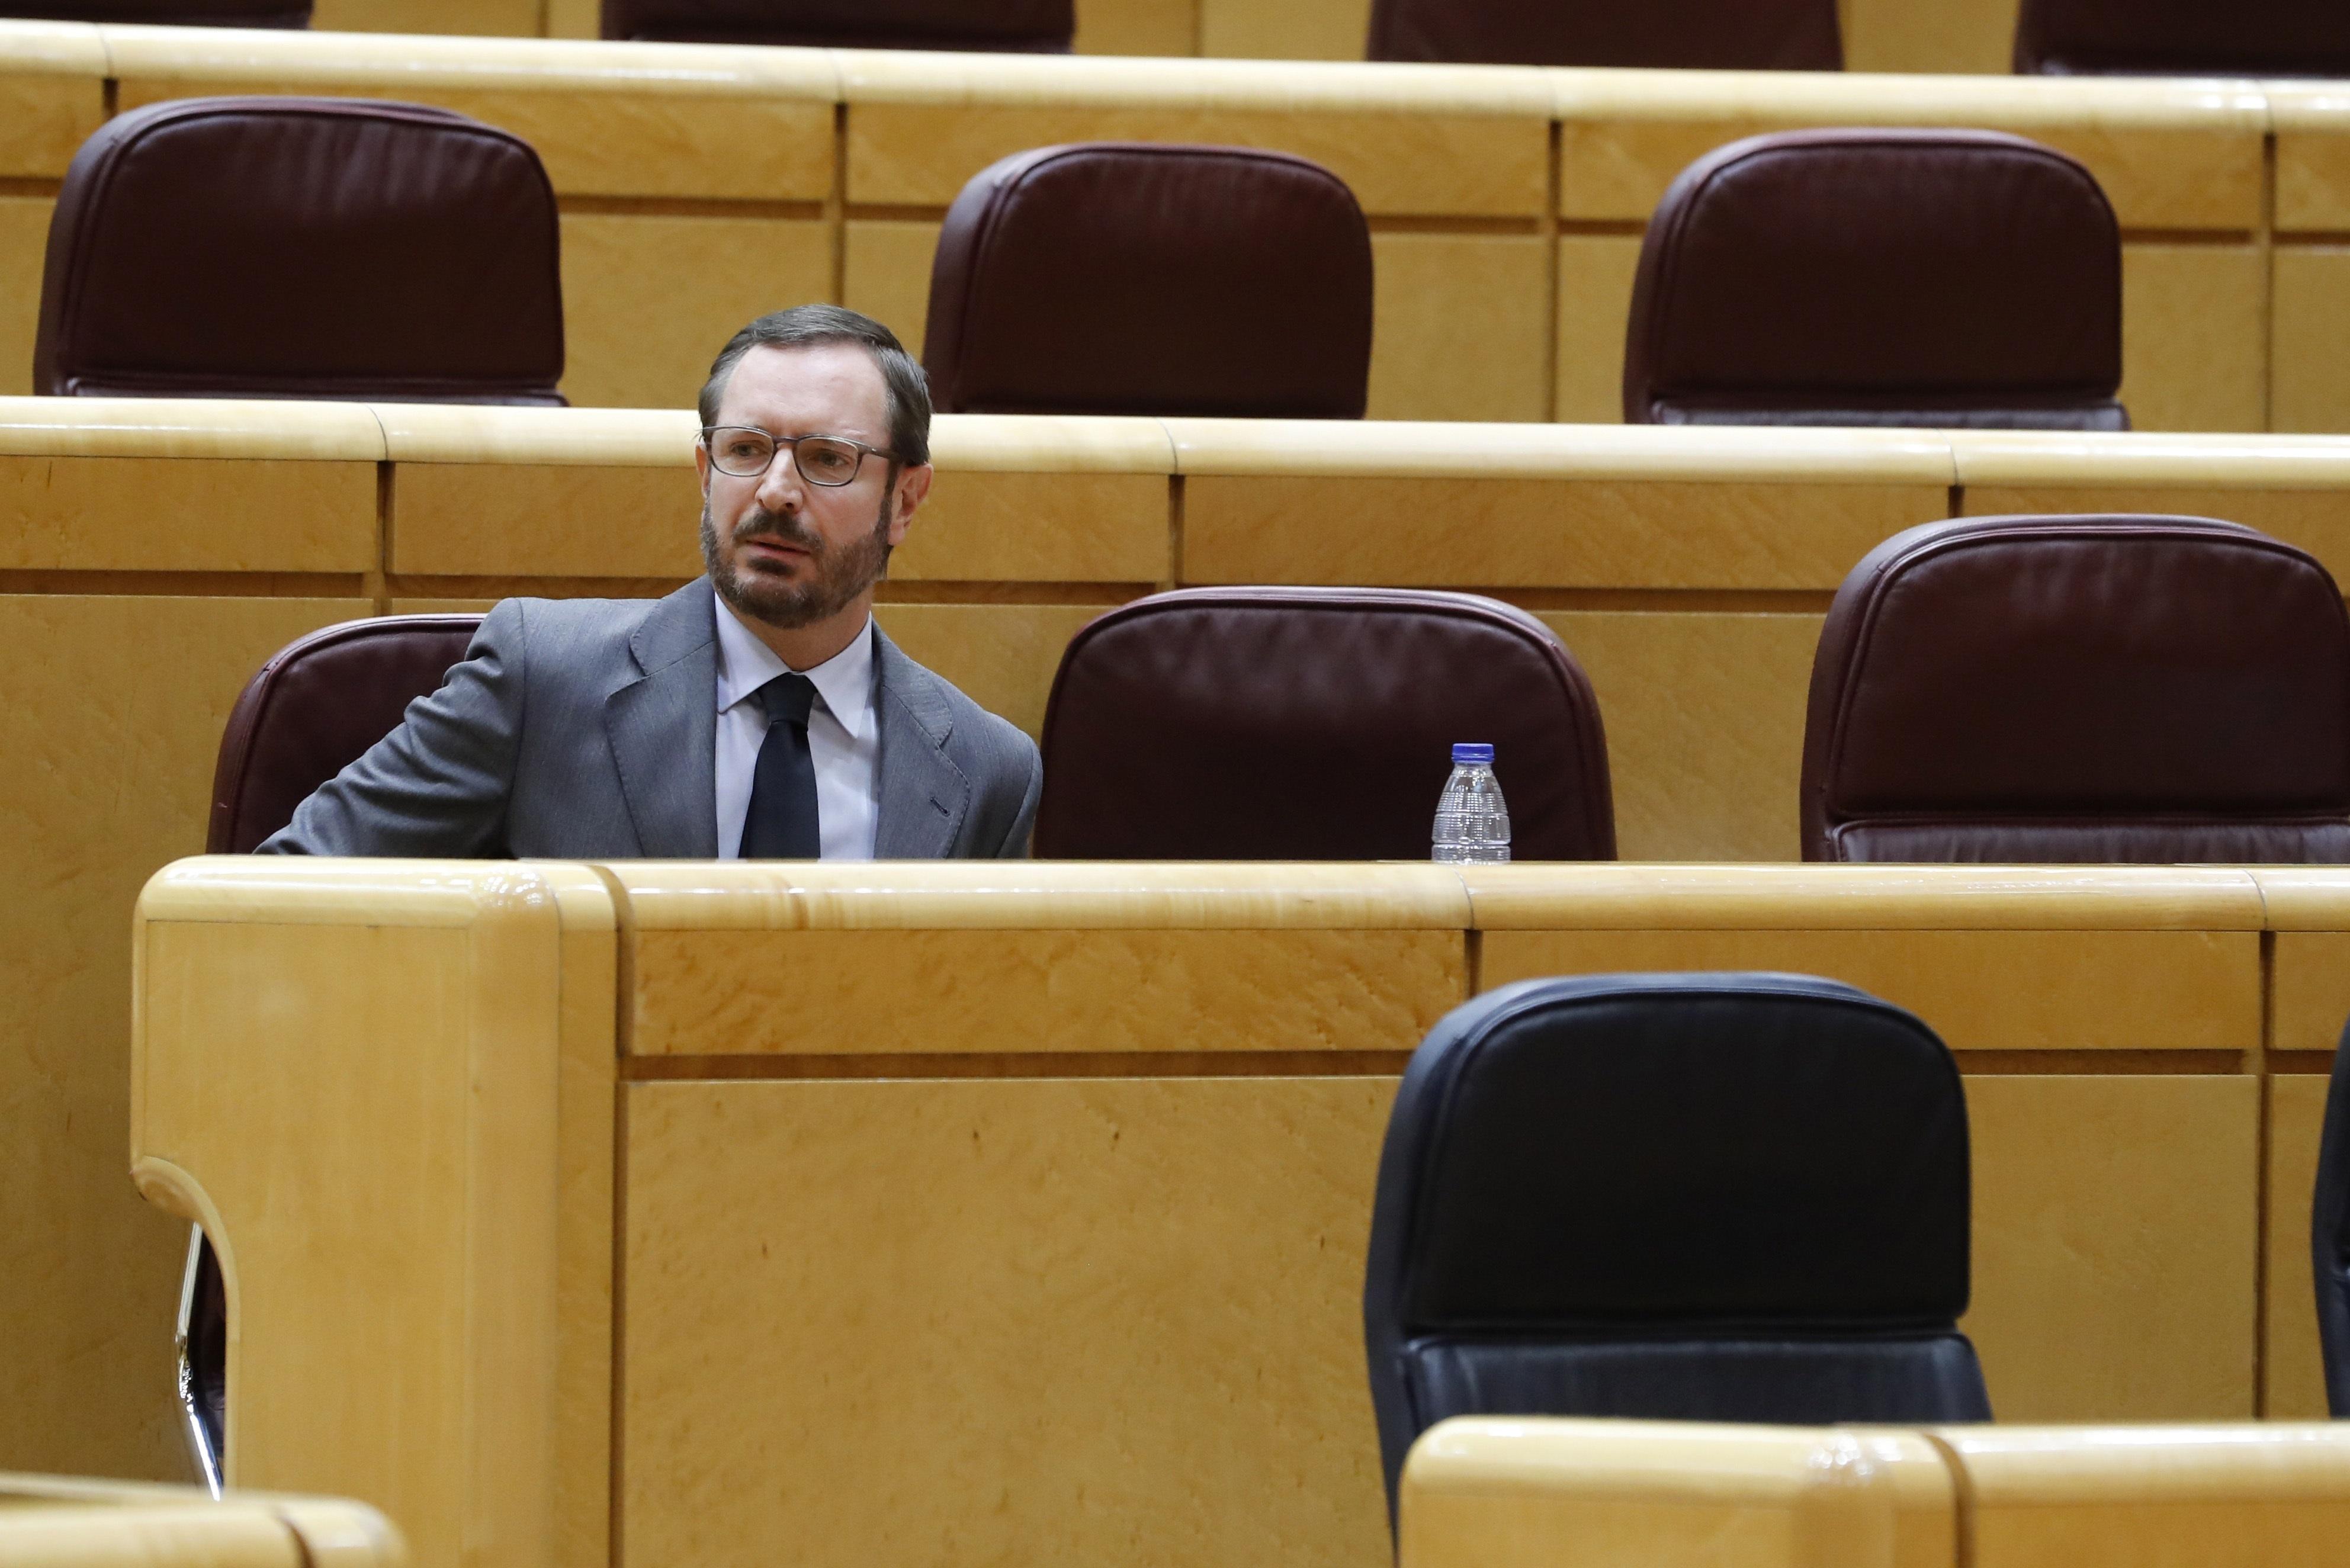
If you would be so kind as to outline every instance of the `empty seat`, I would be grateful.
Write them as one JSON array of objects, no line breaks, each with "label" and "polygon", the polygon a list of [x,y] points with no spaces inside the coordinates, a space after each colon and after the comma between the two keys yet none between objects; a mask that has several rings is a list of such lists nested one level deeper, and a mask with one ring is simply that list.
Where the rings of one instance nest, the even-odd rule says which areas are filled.
[{"label": "empty seat", "polygon": [[2026,74],[2110,74],[2296,77],[2350,77],[2350,8],[2338,0],[2253,0],[2222,6],[2209,0],[2022,0],[2015,37],[2014,69]]},{"label": "empty seat", "polygon": [[1845,984],[1799,975],[1704,974],[1600,976],[1523,981],[1477,998],[1440,1021],[1412,1058],[1394,1105],[1378,1171],[1364,1294],[1365,1342],[1391,1510],[1405,1454],[1423,1429],[1456,1415],[1568,1415],[1787,1423],[1974,1421],[1991,1416],[1978,1358],[1956,1325],[1970,1293],[1970,1159],[1965,1101],[1950,1053],[1918,1018]]},{"label": "empty seat", "polygon": [[1836,0],[1645,0],[1638,5],[1602,0],[1373,0],[1367,55],[1371,60],[1575,66],[1834,71],[1843,67]]},{"label": "empty seat", "polygon": [[1025,52],[1067,52],[1075,31],[1074,0],[601,0],[601,32],[604,38],[825,47]]},{"label": "empty seat", "polygon": [[0,16],[15,19],[42,19],[82,22],[262,28],[307,28],[314,7],[310,0],[0,0]]},{"label": "empty seat", "polygon": [[1140,599],[1092,621],[1066,649],[1049,700],[1042,746],[1045,780],[1033,843],[1039,857],[1183,859],[1429,859],[1435,810],[1456,742],[1493,742],[1518,860],[1610,859],[1616,851],[1606,744],[1596,701],[1583,672],[1554,635],[1532,615],[1492,600],[1459,593],[1302,587],[1183,589]]},{"label": "empty seat", "polygon": [[1365,413],[1372,321],[1372,263],[1367,225],[1348,187],[1321,166],[1290,155],[1236,148],[1106,142],[1040,149],[1003,159],[971,180],[951,208],[936,249],[923,355],[938,411],[1232,416],[1303,419],[1357,419]]},{"label": "empty seat", "polygon": [[168,101],[114,118],[88,140],[68,171],[50,227],[36,352],[34,389],[43,394],[340,398],[559,405],[564,348],[556,200],[535,152],[512,134],[437,109],[353,99],[237,98]]},{"label": "empty seat", "polygon": [[2307,553],[2236,524],[2192,517],[2088,515],[1984,518],[1932,524],[1895,535],[1863,558],[1840,587],[1823,628],[1811,683],[1802,779],[1802,850],[1810,860],[1981,862],[2342,862],[2350,859],[2350,623],[2334,579]]},{"label": "empty seat", "polygon": [[[298,639],[267,660],[242,691],[224,732],[216,764],[206,853],[247,854],[289,821],[301,802],[400,724],[410,703],[438,690],[451,667],[462,660],[482,618],[476,614],[386,617],[336,625]],[[177,1328],[181,1397],[187,1434],[199,1473],[218,1492],[224,1446],[225,1303],[217,1262],[199,1233],[188,1260]]]},{"label": "empty seat", "polygon": [[1757,136],[1720,148],[1681,172],[1659,203],[1644,238],[1627,332],[1623,412],[1627,422],[1849,425],[2121,430],[2121,251],[2116,215],[2091,174],[2073,158],[2012,135],[1966,130],[1835,130]]}]

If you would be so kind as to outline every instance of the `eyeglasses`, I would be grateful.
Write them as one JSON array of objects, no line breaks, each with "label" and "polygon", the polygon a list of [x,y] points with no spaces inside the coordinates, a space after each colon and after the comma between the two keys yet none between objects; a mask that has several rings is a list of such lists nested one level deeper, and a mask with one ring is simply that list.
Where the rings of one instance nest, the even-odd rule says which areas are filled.
[{"label": "eyeglasses", "polygon": [[747,427],[709,427],[702,432],[713,466],[721,472],[733,477],[756,478],[766,473],[781,447],[792,449],[794,464],[804,480],[816,486],[836,487],[849,484],[858,476],[865,455],[875,454],[895,462],[896,455],[882,449],[838,437],[817,435],[778,438],[758,429]]}]

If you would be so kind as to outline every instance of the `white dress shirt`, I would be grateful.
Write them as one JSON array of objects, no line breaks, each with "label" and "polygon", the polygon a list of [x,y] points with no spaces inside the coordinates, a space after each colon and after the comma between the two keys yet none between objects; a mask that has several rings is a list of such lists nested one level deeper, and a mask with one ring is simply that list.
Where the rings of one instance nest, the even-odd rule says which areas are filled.
[{"label": "white dress shirt", "polygon": [[[869,615],[865,627],[840,653],[803,673],[817,689],[807,726],[816,779],[823,859],[871,859],[877,839],[879,740],[873,629]],[[743,623],[722,597],[716,602],[717,641],[715,793],[720,857],[738,858],[759,754],[769,722],[754,693],[790,667]]]}]

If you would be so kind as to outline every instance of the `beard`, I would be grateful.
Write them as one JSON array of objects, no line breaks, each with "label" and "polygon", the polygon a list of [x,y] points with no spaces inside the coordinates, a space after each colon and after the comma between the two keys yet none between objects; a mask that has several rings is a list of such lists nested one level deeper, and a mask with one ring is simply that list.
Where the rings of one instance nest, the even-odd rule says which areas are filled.
[{"label": "beard", "polygon": [[887,492],[874,530],[844,546],[833,546],[798,517],[774,514],[754,506],[730,531],[730,543],[736,546],[753,539],[772,539],[807,552],[806,569],[792,577],[740,566],[738,556],[722,556],[717,531],[707,499],[702,512],[700,535],[706,569],[716,592],[737,614],[779,629],[795,629],[823,621],[839,613],[885,574],[889,556],[889,495]]}]

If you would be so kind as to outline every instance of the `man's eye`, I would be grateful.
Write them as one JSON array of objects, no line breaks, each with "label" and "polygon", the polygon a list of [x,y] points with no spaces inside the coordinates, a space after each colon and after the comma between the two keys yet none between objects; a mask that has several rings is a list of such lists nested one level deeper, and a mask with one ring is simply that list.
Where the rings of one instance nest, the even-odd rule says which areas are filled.
[{"label": "man's eye", "polygon": [[848,466],[848,459],[842,453],[834,450],[825,449],[807,454],[810,465],[815,471],[828,476],[846,472]]},{"label": "man's eye", "polygon": [[764,450],[762,444],[747,441],[736,441],[726,443],[726,452],[731,459],[752,460],[761,455]]}]

